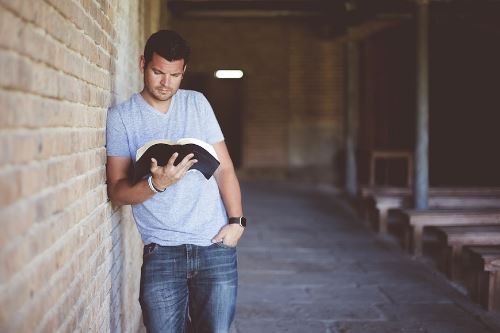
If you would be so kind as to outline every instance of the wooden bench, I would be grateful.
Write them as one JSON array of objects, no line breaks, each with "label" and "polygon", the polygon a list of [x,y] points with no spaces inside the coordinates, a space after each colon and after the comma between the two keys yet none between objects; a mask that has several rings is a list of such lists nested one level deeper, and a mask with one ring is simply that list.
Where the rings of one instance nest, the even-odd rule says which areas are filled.
[{"label": "wooden bench", "polygon": [[484,225],[500,224],[500,209],[481,209],[455,210],[398,210],[401,222],[406,224],[404,239],[404,246],[407,251],[416,256],[421,256],[423,253],[423,247],[422,243],[424,228],[434,226],[438,227],[445,226]]},{"label": "wooden bench", "polygon": [[465,225],[463,226],[449,226],[431,227],[430,230],[437,234],[439,242],[443,250],[439,262],[439,266],[447,275],[452,280],[458,281],[462,277],[461,260],[461,255],[463,247],[477,245],[500,245],[500,225]]},{"label": "wooden bench", "polygon": [[[366,187],[361,189],[362,201],[362,205],[360,209],[365,220],[377,222],[378,224],[376,229],[383,234],[387,232],[389,211],[395,209],[408,208],[412,206],[412,193],[410,189],[404,188],[394,188],[390,187],[380,188],[368,188]],[[447,209],[460,208],[500,208],[500,188],[429,188],[429,208],[434,208],[438,209],[443,208]]]},{"label": "wooden bench", "polygon": [[470,297],[474,302],[478,303],[488,310],[500,311],[500,245],[494,246],[467,246],[463,248],[462,257],[462,261],[464,269],[464,280]]},{"label": "wooden bench", "polygon": [[[409,203],[403,204],[400,200],[409,200],[404,198],[410,198],[411,190],[407,188],[389,187],[362,187],[360,193],[361,198],[359,201],[359,212],[366,222],[384,221],[378,223],[381,225],[386,226],[387,214],[389,210],[393,208],[410,207]],[[387,228],[383,228],[381,232],[385,232]]]}]

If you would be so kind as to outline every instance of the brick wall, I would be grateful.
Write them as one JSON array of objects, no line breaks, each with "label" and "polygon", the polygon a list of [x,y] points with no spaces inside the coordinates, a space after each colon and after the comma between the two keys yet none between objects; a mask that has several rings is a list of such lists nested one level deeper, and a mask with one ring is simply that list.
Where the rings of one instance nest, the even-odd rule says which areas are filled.
[{"label": "brick wall", "polygon": [[241,68],[245,73],[244,110],[237,110],[244,113],[242,161],[241,175],[283,177],[310,177],[316,179],[331,180],[335,172],[333,168],[335,156],[342,147],[343,109],[343,43],[334,39],[321,39],[305,21],[279,18],[188,18],[171,19],[170,25],[184,35],[192,45],[193,53],[189,71],[209,73],[221,68]]},{"label": "brick wall", "polygon": [[344,118],[344,96],[345,92],[344,81],[344,42],[338,38],[323,38],[312,30],[308,22],[296,21],[288,27],[290,32],[289,51],[289,108],[290,116],[288,141],[289,145],[289,162],[291,167],[311,177],[332,181],[338,179],[337,160],[339,152],[343,150],[344,140],[343,136]]},{"label": "brick wall", "polygon": [[249,20],[241,19],[233,19],[219,20],[197,18],[182,20],[172,20],[171,26],[185,37],[192,47],[192,58],[188,67],[188,71],[212,74],[216,69],[242,69],[245,73],[244,110],[234,110],[244,113],[242,164],[245,168],[260,167],[284,167],[288,164],[287,157],[287,124],[288,120],[287,67],[282,65],[287,61],[287,29],[282,23],[264,19]]},{"label": "brick wall", "polygon": [[346,34],[324,37],[314,20],[307,18],[243,16],[223,17],[215,15],[211,16],[193,16],[173,17],[167,24],[177,30],[190,42],[193,50],[192,60],[187,70],[210,75],[217,69],[239,68],[245,72],[244,109],[234,111],[243,113],[243,132],[242,163],[239,176],[293,178],[340,183],[342,178],[344,141],[345,83],[345,45],[348,38],[363,40],[375,33],[397,23],[386,21],[371,21],[354,28],[350,38]]},{"label": "brick wall", "polygon": [[0,332],[25,332],[112,331],[135,332],[141,324],[140,309],[137,301],[141,259],[141,241],[131,218],[129,207],[122,208],[112,207],[107,198],[105,179],[105,120],[107,107],[126,98],[143,84],[136,62],[143,49],[145,32],[153,29],[152,18],[160,1],[76,0],[0,0],[0,63],[2,70],[0,77],[0,181]]}]

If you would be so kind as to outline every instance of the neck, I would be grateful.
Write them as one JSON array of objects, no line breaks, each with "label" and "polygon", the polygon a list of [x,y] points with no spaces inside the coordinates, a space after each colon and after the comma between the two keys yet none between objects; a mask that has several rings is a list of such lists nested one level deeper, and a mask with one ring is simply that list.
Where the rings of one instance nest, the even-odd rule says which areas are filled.
[{"label": "neck", "polygon": [[148,94],[144,88],[140,93],[144,100],[152,107],[158,111],[163,113],[167,113],[169,109],[169,107],[171,103],[172,98],[167,99],[169,100],[162,101],[155,98]]}]

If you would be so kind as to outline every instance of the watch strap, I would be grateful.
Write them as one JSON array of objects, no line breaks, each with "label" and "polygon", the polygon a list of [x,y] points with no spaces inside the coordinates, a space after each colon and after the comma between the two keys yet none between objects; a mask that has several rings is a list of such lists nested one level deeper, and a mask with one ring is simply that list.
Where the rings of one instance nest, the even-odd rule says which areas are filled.
[{"label": "watch strap", "polygon": [[246,218],[242,216],[240,217],[231,217],[228,219],[228,223],[231,224],[237,224],[243,227],[244,229],[246,226]]}]

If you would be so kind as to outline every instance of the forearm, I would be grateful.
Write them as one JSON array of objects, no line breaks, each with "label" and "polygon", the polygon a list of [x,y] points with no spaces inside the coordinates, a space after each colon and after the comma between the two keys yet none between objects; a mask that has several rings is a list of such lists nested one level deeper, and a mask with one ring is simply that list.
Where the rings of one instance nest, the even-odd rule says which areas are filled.
[{"label": "forearm", "polygon": [[110,199],[114,204],[119,205],[128,205],[137,204],[141,203],[150,198],[155,194],[149,187],[147,180],[142,180],[138,182],[134,185],[130,185],[127,179],[123,179],[113,184],[108,184],[108,194]]},{"label": "forearm", "polygon": [[226,210],[229,217],[236,217],[243,216],[240,185],[233,168],[229,168],[224,170],[220,170],[220,172],[216,173],[216,178],[220,193]]}]

